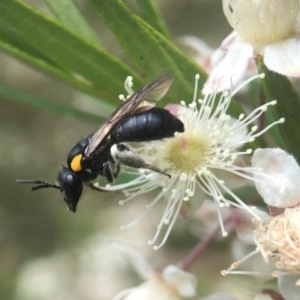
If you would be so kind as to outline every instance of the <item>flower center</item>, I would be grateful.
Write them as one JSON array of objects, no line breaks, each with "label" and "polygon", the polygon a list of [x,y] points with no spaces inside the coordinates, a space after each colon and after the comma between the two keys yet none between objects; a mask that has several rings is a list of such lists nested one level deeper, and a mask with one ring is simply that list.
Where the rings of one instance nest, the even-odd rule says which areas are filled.
[{"label": "flower center", "polygon": [[187,132],[182,135],[177,136],[174,138],[169,140],[167,144],[164,160],[169,164],[170,168],[172,168],[176,171],[186,173],[196,172],[200,165],[202,165],[206,162],[207,158],[208,151],[209,145],[206,139],[198,134],[191,132]]}]

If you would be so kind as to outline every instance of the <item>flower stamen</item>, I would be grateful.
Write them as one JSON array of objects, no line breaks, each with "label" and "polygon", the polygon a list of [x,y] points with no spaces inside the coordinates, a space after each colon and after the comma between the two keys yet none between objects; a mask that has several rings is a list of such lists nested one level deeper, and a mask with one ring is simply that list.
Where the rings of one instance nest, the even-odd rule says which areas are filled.
[{"label": "flower stamen", "polygon": [[[139,170],[135,179],[119,186],[125,189],[126,199],[120,202],[121,206],[134,198],[159,188],[159,192],[138,218],[123,228],[127,228],[137,223],[159,201],[166,199],[166,206],[159,222],[155,233],[149,244],[155,244],[154,249],[159,249],[167,239],[184,203],[193,199],[203,192],[215,202],[221,229],[223,236],[227,235],[222,218],[220,208],[232,206],[247,210],[255,219],[260,219],[253,208],[248,206],[229,188],[224,180],[216,175],[216,171],[226,172],[243,180],[255,181],[254,175],[263,175],[263,171],[249,166],[241,165],[241,157],[252,154],[252,149],[238,150],[239,147],[254,140],[273,126],[283,121],[282,119],[275,121],[262,129],[258,128],[255,123],[271,105],[275,105],[277,101],[272,101],[257,108],[247,115],[243,113],[236,120],[227,113],[232,97],[238,90],[231,90],[223,92],[220,96],[216,93],[208,94],[197,100],[199,75],[195,75],[195,88],[192,101],[189,105],[185,101],[181,101],[181,106],[176,110],[176,114],[184,124],[185,129],[184,133],[177,133],[171,138],[143,143],[139,143],[139,148],[135,149],[143,159],[148,163],[158,167],[172,176],[169,180],[159,174],[148,171]],[[252,77],[238,88],[242,88],[252,80],[265,76],[261,74]],[[130,170],[131,174],[135,171]]]}]

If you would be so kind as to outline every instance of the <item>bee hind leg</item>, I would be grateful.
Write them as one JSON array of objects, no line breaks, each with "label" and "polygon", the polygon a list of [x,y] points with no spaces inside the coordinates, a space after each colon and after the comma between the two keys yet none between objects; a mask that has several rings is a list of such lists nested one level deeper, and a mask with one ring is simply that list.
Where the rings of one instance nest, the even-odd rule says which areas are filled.
[{"label": "bee hind leg", "polygon": [[140,168],[151,170],[164,175],[170,178],[172,177],[158,168],[144,161],[140,156],[140,155],[131,149],[126,145],[121,143],[118,144],[114,144],[111,148],[111,154],[115,161],[123,164],[127,166],[139,169]]}]

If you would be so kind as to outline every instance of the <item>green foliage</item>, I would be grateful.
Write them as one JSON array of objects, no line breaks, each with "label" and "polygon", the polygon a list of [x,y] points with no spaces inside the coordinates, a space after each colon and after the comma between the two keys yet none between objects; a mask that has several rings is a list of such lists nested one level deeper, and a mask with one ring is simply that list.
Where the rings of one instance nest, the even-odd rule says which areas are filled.
[{"label": "green foliage", "polygon": [[93,29],[91,28],[83,17],[78,9],[72,0],[56,1],[58,0],[45,0],[49,7],[57,18],[64,26],[68,28],[72,31],[92,42],[99,45],[99,39]]},{"label": "green foliage", "polygon": [[162,34],[167,37],[169,37],[170,36],[162,18],[156,6],[153,1],[154,0],[139,0],[135,1],[137,2],[141,15],[142,19],[145,21],[155,29]]},{"label": "green foliage", "polygon": [[291,83],[288,78],[272,71],[268,70],[261,60],[258,65],[261,72],[265,73],[265,78],[261,81],[264,92],[268,100],[277,100],[277,105],[273,107],[271,111],[273,116],[269,116],[269,118],[277,119],[283,117],[285,118],[285,123],[277,127],[283,137],[284,141],[277,139],[277,146],[285,147],[287,151],[293,154],[300,163],[300,143],[298,138],[300,134],[299,118],[298,114],[300,111],[300,97]]},{"label": "green foliage", "polygon": [[175,47],[173,43],[138,16],[132,13],[125,5],[123,1],[113,0],[115,1],[105,0],[90,0],[95,9],[102,19],[113,33],[131,61],[142,76],[147,81],[161,73],[166,72],[170,73],[175,79],[171,90],[168,94],[168,98],[172,99],[172,102],[177,102],[193,94],[193,78],[196,73],[201,73],[201,79],[200,88],[206,78],[206,74],[201,70],[199,66]]},{"label": "green foliage", "polygon": [[[114,34],[130,60],[128,65],[100,46],[97,36],[71,0],[61,1],[45,0],[57,19],[50,17],[21,1],[0,1],[0,8],[2,15],[0,22],[0,49],[45,73],[55,77],[81,91],[98,99],[100,103],[118,105],[119,101],[117,96],[124,91],[123,83],[127,75],[132,75],[138,87],[163,73],[169,73],[174,79],[174,83],[166,98],[175,103],[192,96],[194,75],[200,72],[202,84],[206,80],[206,75],[197,64],[179,50],[168,38],[169,34],[162,22],[157,9],[151,1],[139,1],[138,5],[145,20],[135,14],[121,1],[104,1],[90,0],[93,6],[104,22]],[[22,98],[22,93],[16,92],[13,98],[28,101]],[[67,107],[61,107],[61,112],[67,112]],[[43,99],[44,104],[49,103]],[[49,105],[50,110],[54,107]]]},{"label": "green foliage", "polygon": [[123,89],[124,78],[129,74],[134,75],[134,72],[119,60],[75,32],[64,26],[64,24],[39,12],[22,2],[16,1],[0,1],[0,8],[2,15],[0,22],[0,48],[8,53],[13,55],[38,68],[42,71],[50,74],[66,82],[84,92],[88,94],[109,102],[117,104],[119,100],[117,96]]},{"label": "green foliage", "polygon": [[52,102],[48,100],[37,97],[33,95],[28,94],[0,83],[0,94],[1,94],[9,98],[20,102],[27,103],[34,106],[51,110],[60,113],[73,116],[74,117],[88,121],[100,121],[100,117],[91,113],[88,113],[78,109],[71,107],[72,106]]}]

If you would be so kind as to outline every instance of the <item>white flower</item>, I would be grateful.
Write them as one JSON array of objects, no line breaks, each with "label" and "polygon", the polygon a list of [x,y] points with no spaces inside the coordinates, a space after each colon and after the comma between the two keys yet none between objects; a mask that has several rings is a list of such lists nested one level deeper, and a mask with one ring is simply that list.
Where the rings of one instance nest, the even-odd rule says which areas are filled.
[{"label": "white flower", "polygon": [[300,7],[299,0],[290,0],[286,1],[278,0],[223,0],[223,10],[230,24],[235,31],[226,38],[222,44],[221,48],[227,50],[226,55],[213,69],[205,86],[203,92],[208,93],[215,89],[223,90],[230,87],[231,82],[242,78],[249,65],[253,63],[253,56],[257,54],[263,55],[265,64],[269,69],[284,75],[295,77],[300,77],[300,48],[299,11]]},{"label": "white flower", "polygon": [[18,279],[15,298],[21,300],[38,299],[42,300],[59,299],[57,300],[64,299],[69,300],[73,299],[78,300],[76,293],[72,287],[74,286],[74,279],[70,271],[70,267],[72,260],[68,255],[59,253],[47,258],[42,258],[36,259],[24,265],[18,275]]},{"label": "white flower", "polygon": [[255,183],[259,193],[267,204],[284,209],[275,216],[268,216],[260,220],[255,220],[254,241],[256,245],[256,250],[249,254],[243,259],[235,263],[226,271],[222,274],[233,273],[238,273],[234,271],[241,263],[253,255],[260,253],[266,262],[273,266],[273,276],[278,277],[278,282],[280,290],[286,300],[294,300],[299,299],[300,291],[300,191],[299,187],[300,169],[294,158],[283,150],[279,149],[257,149],[254,153],[252,161],[252,166],[260,171],[254,174],[256,179]]},{"label": "white flower", "polygon": [[[184,36],[180,38],[180,42],[187,53],[209,74],[209,78],[202,91],[204,94],[214,92],[226,90],[233,86],[234,87],[241,83],[245,78],[257,74],[257,68],[253,56],[253,51],[251,45],[246,46],[242,43],[240,43],[240,39],[235,31],[227,37],[222,43],[220,47],[216,49],[211,48],[202,40],[194,36]],[[231,51],[227,50],[231,47]],[[246,60],[249,63],[245,63]]]},{"label": "white flower", "polygon": [[122,292],[113,299],[116,300],[141,300],[139,299],[148,300],[156,299],[167,300],[180,300],[192,298],[196,296],[196,292],[197,282],[196,278],[191,274],[171,265],[165,268],[162,273],[157,271],[153,271],[149,279],[139,286],[126,290]]},{"label": "white flower", "polygon": [[[146,162],[156,166],[165,172],[171,175],[170,179],[163,175],[152,171],[134,170],[130,172],[138,173],[136,178],[123,184],[109,187],[110,190],[125,189],[126,200],[119,202],[123,204],[134,198],[159,188],[160,190],[144,212],[149,211],[156,203],[165,199],[167,200],[166,207],[159,223],[154,237],[148,244],[155,244],[154,249],[161,247],[165,242],[174,224],[183,205],[188,206],[194,204],[199,191],[207,197],[214,200],[216,205],[223,236],[227,235],[221,218],[220,207],[227,207],[231,205],[247,209],[252,215],[256,216],[254,212],[233,193],[223,179],[219,178],[219,173],[233,175],[244,180],[253,180],[252,172],[253,168],[243,165],[242,158],[252,153],[252,149],[237,150],[246,143],[252,142],[272,126],[283,121],[279,120],[262,129],[253,124],[267,109],[271,105],[275,105],[276,101],[269,102],[257,108],[248,115],[241,114],[237,119],[232,118],[227,111],[233,95],[239,90],[224,92],[219,99],[216,94],[207,95],[202,99],[197,100],[197,85],[199,77],[197,74],[194,96],[191,103],[187,104],[183,101],[177,109],[178,117],[183,121],[185,128],[184,133],[178,133],[172,138],[139,144],[139,148],[135,149]],[[144,214],[142,214],[139,218],[123,228],[127,228],[136,223]],[[226,198],[231,197],[234,202]]]},{"label": "white flower", "polygon": [[223,0],[223,10],[226,17],[231,26],[235,29],[244,40],[258,46],[277,42],[288,38],[296,32],[297,26],[297,19],[299,15],[299,0],[287,0],[283,1],[279,0],[271,0],[267,1],[263,0]]},{"label": "white flower", "polygon": [[[102,233],[97,233],[86,240],[81,246],[74,248],[67,248],[42,258],[36,258],[31,260],[22,266],[19,271],[16,283],[16,290],[14,299],[21,300],[79,300],[86,299],[91,300],[110,299],[129,282],[131,282],[132,276],[128,275],[134,271],[136,275],[146,278],[154,268],[144,259],[142,251],[137,251],[121,243],[116,242],[112,242],[112,232],[108,230],[107,234]],[[130,270],[126,277],[124,275],[126,270]],[[114,235],[113,240],[117,239]]]},{"label": "white flower", "polygon": [[[255,235],[256,243],[266,260],[271,260],[274,264],[279,274],[285,273],[296,274],[300,274],[300,190],[299,186],[300,178],[300,168],[295,159],[295,158],[281,149],[257,149],[254,153],[252,163],[253,167],[260,168],[263,172],[264,176],[257,175],[256,187],[265,202],[269,205],[285,209],[283,213],[258,223]],[[300,280],[298,275],[298,283],[300,286]]]},{"label": "white flower", "polygon": [[292,207],[300,204],[300,168],[294,157],[285,152],[284,150],[277,148],[275,149],[257,149],[254,153],[252,159],[252,166],[256,168],[260,168],[264,176],[260,176],[258,172],[255,176],[257,180],[255,182],[256,188],[263,199],[268,205],[281,208]]},{"label": "white flower", "polygon": [[[299,294],[300,290],[300,207],[296,207],[294,208],[285,208],[284,213],[273,217],[269,216],[260,220],[256,218],[253,222],[255,226],[254,235],[254,244],[256,245],[256,249],[246,255],[241,259],[233,263],[228,269],[221,272],[223,276],[230,274],[267,275],[275,277],[278,277],[278,281],[280,290],[283,295],[292,294],[295,296],[284,297],[286,300],[291,299],[299,299],[297,298],[292,298]],[[259,268],[254,271],[236,270],[239,266],[258,254],[262,257],[267,265],[271,267],[270,271],[267,270],[265,266],[260,265]],[[286,287],[290,285],[296,286],[291,291]],[[293,292],[298,291],[297,294]]]}]

